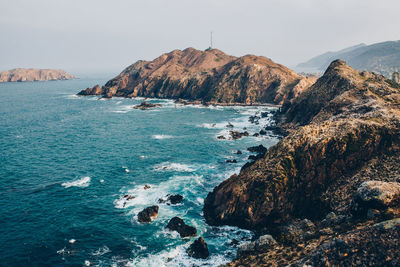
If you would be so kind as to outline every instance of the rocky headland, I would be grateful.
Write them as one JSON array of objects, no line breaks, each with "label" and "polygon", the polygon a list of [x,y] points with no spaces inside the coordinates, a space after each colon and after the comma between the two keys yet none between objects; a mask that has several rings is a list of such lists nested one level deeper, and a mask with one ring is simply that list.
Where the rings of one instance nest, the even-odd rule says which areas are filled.
[{"label": "rocky headland", "polygon": [[15,69],[0,72],[0,82],[15,82],[38,81],[61,80],[67,80],[77,78],[74,76],[69,74],[62,70],[52,69],[38,69],[28,68],[30,69],[22,68]]},{"label": "rocky headland", "polygon": [[288,134],[279,143],[269,149],[253,163],[243,167],[238,175],[233,175],[214,189],[207,197],[204,204],[204,217],[210,225],[232,225],[253,230],[259,238],[239,248],[238,258],[228,266],[399,266],[400,206],[400,86],[378,74],[355,70],[342,61],[338,60],[331,63],[325,73],[317,82],[291,101],[286,101],[276,116],[278,127]]},{"label": "rocky headland", "polygon": [[98,85],[81,91],[77,95],[97,95],[107,98],[115,96],[120,97],[150,97],[176,99],[183,99],[191,103],[214,104],[247,104],[247,105],[264,103],[281,104],[287,100],[296,97],[307,88],[314,83],[316,79],[312,77],[304,77],[297,74],[293,71],[265,57],[250,55],[239,57],[230,56],[217,49],[202,51],[191,48],[183,50],[176,50],[162,55],[152,61],[139,61],[128,67],[117,76],[109,81],[102,88]]}]

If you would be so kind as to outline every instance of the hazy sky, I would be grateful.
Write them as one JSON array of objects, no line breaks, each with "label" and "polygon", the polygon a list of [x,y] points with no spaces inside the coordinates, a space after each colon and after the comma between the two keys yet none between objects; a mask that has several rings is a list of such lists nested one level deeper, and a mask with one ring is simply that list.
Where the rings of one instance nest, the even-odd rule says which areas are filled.
[{"label": "hazy sky", "polygon": [[0,0],[0,70],[19,67],[61,68],[74,73],[85,72],[119,72],[125,67],[139,59],[149,60],[177,48],[182,49],[190,46],[199,49],[208,48],[210,31],[214,31],[214,47],[237,56],[252,54],[267,56],[279,63],[291,66],[327,51],[337,50],[361,43],[369,44],[383,41],[400,39],[400,0],[226,0],[83,0]]}]

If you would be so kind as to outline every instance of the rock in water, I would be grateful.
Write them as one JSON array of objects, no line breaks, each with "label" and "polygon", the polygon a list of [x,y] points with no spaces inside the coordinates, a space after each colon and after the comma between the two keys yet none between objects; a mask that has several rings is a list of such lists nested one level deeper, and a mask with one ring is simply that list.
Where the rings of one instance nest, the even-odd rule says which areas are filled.
[{"label": "rock in water", "polygon": [[173,205],[175,205],[183,202],[183,196],[179,194],[172,195],[168,194],[165,198],[161,198],[157,201],[160,203],[169,203]]},{"label": "rock in water", "polygon": [[161,107],[161,104],[148,103],[145,101],[144,101],[139,105],[137,105],[133,107],[135,109],[139,109],[144,110],[153,108],[157,107]]},{"label": "rock in water", "polygon": [[205,259],[209,257],[209,252],[208,247],[206,243],[202,237],[199,237],[198,239],[193,242],[187,250],[188,255],[194,258],[196,258]]},{"label": "rock in water", "polygon": [[146,208],[140,212],[138,214],[138,221],[142,223],[146,223],[150,222],[156,218],[158,214],[159,207],[155,205],[156,206],[151,206]]},{"label": "rock in water", "polygon": [[167,225],[166,228],[172,231],[177,231],[183,239],[185,237],[195,236],[197,235],[197,231],[196,228],[191,226],[187,225],[186,224],[182,219],[178,217],[175,217],[171,219]]}]

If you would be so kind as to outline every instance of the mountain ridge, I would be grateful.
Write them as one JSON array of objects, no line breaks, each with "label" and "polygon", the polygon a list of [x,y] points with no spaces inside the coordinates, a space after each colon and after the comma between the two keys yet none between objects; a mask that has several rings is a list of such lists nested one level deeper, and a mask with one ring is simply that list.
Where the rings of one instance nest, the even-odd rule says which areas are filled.
[{"label": "mountain ridge", "polygon": [[314,57],[306,62],[298,64],[295,69],[300,72],[323,72],[333,60],[340,59],[346,61],[349,65],[358,70],[363,70],[375,72],[383,75],[389,78],[393,72],[400,70],[400,41],[387,41],[384,42],[367,45],[362,44],[344,49],[336,52],[330,52]]}]

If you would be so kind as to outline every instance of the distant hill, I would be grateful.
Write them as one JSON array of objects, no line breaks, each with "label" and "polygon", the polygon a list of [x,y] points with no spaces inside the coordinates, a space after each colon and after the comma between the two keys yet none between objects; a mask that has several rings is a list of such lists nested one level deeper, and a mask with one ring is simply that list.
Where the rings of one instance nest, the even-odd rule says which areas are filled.
[{"label": "distant hill", "polygon": [[228,104],[239,103],[243,104],[264,103],[282,104],[286,100],[295,97],[315,82],[315,78],[300,76],[293,71],[265,57],[251,55],[247,55],[239,58],[228,55],[217,49],[209,49],[203,52],[190,47],[182,51],[177,50],[164,54],[152,61],[139,61],[123,70],[121,74],[107,82],[103,87],[97,86],[80,91],[79,95],[100,95],[107,98],[115,96],[120,97],[150,97],[180,99],[206,102],[210,104],[216,103],[221,104]]},{"label": "distant hill", "polygon": [[346,61],[351,66],[359,70],[365,70],[375,72],[390,77],[393,72],[400,70],[400,41],[389,41],[370,45],[361,44],[335,52],[329,52],[315,57],[306,62],[300,64],[296,66],[295,70],[299,72],[317,72],[319,73],[324,72],[329,65],[333,60],[340,59]]},{"label": "distant hill", "polygon": [[52,69],[44,69],[22,68],[17,68],[10,70],[0,72],[0,82],[14,82],[37,81],[60,80],[65,80],[77,78],[69,74],[62,70]]}]

